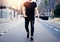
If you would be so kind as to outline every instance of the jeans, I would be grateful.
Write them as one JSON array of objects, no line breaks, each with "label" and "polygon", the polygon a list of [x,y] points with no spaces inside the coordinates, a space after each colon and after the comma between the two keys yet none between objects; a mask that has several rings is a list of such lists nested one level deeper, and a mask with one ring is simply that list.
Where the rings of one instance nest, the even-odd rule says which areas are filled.
[{"label": "jeans", "polygon": [[33,36],[34,32],[34,23],[35,19],[30,19],[32,18],[25,17],[25,28],[27,33],[29,33],[29,27],[28,29],[29,23],[30,21],[31,31],[31,36]]}]

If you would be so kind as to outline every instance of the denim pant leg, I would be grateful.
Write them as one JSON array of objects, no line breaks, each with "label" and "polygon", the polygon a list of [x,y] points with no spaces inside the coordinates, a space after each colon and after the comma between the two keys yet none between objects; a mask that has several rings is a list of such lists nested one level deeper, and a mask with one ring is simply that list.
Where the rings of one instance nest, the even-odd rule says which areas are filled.
[{"label": "denim pant leg", "polygon": [[33,36],[34,32],[34,23],[35,19],[30,21],[31,27],[31,36]]},{"label": "denim pant leg", "polygon": [[25,28],[27,33],[29,33],[29,27],[28,29],[29,23],[29,19],[27,18],[25,18]]}]

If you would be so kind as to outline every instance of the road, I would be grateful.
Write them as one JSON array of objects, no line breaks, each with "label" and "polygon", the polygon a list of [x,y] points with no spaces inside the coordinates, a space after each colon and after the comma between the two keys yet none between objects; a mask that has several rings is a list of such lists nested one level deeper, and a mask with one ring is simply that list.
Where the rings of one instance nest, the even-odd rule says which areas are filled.
[{"label": "road", "polygon": [[[51,23],[49,24],[50,23],[42,20],[38,21],[36,18],[35,24],[35,28],[34,37],[34,41],[31,41],[33,42],[60,42],[60,28],[54,27],[56,26],[51,25]],[[32,42],[29,40],[31,39],[27,39],[26,36],[26,32],[24,26],[24,19],[22,17],[21,22],[18,23],[20,24],[13,26],[15,27],[13,27],[6,33],[1,36],[0,37],[0,42]],[[13,25],[14,25],[14,24],[13,23]],[[7,24],[7,26],[8,26],[8,25]],[[29,27],[30,27],[30,26],[29,25]],[[10,28],[10,27],[9,26],[9,28]]]}]

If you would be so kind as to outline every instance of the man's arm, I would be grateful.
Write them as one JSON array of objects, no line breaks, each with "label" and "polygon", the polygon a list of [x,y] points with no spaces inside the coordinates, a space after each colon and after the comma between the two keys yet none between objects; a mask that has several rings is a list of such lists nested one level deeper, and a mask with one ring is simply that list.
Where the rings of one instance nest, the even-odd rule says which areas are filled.
[{"label": "man's arm", "polygon": [[26,17],[27,17],[25,13],[26,11],[24,5],[23,8],[23,16]]},{"label": "man's arm", "polygon": [[37,6],[35,9],[36,16],[39,18],[39,14]]}]

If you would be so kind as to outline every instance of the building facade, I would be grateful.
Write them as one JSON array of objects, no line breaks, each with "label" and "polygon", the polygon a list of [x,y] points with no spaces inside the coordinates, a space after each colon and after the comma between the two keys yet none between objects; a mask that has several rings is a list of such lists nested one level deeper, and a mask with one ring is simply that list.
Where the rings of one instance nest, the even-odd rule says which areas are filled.
[{"label": "building facade", "polygon": [[0,0],[0,18],[3,18],[8,20],[12,19],[16,19],[18,14],[17,13],[17,6],[15,7],[16,4],[13,4],[11,3],[7,0]]},{"label": "building facade", "polygon": [[51,13],[52,8],[53,10],[55,6],[55,0],[48,0],[48,8]]},{"label": "building facade", "polygon": [[[55,0],[37,0],[38,7],[39,5],[41,9],[41,10],[45,10],[51,12],[52,9],[54,9],[55,5],[60,2],[60,0],[59,1]],[[46,5],[44,1],[47,1],[47,3]]]},{"label": "building facade", "polygon": [[55,0],[55,5],[56,5],[60,3],[60,0]]}]

